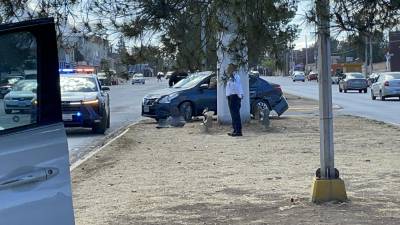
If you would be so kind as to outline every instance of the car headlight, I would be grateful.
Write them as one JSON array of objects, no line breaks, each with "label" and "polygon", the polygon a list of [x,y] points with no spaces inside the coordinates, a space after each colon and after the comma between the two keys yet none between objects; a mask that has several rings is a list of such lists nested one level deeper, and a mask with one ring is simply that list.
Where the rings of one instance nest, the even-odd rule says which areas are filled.
[{"label": "car headlight", "polygon": [[97,99],[94,100],[82,101],[82,104],[87,105],[94,105],[99,103],[99,100]]},{"label": "car headlight", "polygon": [[167,95],[160,98],[158,102],[161,103],[170,103],[171,101],[172,100],[178,96],[178,93],[172,93],[174,94]]},{"label": "car headlight", "polygon": [[95,105],[99,103],[99,100],[97,99],[93,100],[81,101],[72,102],[68,103],[71,105],[82,105],[80,104],[85,105]]}]

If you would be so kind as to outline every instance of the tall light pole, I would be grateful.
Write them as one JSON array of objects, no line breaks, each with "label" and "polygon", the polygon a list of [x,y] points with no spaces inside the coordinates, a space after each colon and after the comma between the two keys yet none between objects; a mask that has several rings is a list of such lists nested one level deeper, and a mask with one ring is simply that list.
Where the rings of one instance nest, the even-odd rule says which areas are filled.
[{"label": "tall light pole", "polygon": [[369,37],[365,36],[365,47],[364,52],[365,56],[363,57],[365,57],[364,62],[365,73],[365,77],[367,77],[368,73],[368,38]]},{"label": "tall light pole", "polygon": [[372,33],[369,37],[369,47],[370,52],[369,59],[370,57],[369,61],[370,65],[368,66],[370,67],[369,70],[369,74],[372,74],[373,70],[373,46],[372,37]]},{"label": "tall light pole", "polygon": [[316,0],[318,24],[318,54],[319,58],[318,63],[319,85],[319,100],[320,122],[320,161],[321,167],[317,172],[316,177],[313,182],[312,199],[313,202],[322,202],[336,200],[343,201],[347,199],[347,198],[343,181],[338,177],[339,175],[334,165],[333,123],[332,97],[331,76],[331,63],[330,34],[329,0]]},{"label": "tall light pole", "polygon": [[305,72],[307,73],[308,58],[308,52],[307,39],[307,35],[305,35]]}]

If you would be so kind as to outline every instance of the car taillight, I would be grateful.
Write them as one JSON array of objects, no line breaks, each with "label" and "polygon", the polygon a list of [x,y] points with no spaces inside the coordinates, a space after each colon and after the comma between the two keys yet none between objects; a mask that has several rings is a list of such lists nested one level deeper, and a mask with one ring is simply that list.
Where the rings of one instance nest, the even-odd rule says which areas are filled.
[{"label": "car taillight", "polygon": [[389,81],[385,81],[384,84],[384,86],[389,86]]}]

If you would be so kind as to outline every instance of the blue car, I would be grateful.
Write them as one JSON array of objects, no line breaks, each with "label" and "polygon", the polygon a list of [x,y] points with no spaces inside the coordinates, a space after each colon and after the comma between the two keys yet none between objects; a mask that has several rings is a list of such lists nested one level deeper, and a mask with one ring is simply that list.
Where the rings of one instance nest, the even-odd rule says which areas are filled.
[{"label": "blue car", "polygon": [[[153,118],[156,120],[169,117],[172,109],[179,109],[179,110],[186,121],[190,121],[193,116],[201,116],[205,108],[206,109],[217,112],[217,77],[215,73],[210,71],[206,71],[193,74],[185,79],[182,80],[171,88],[163,89],[149,94],[144,97],[142,104],[142,116]],[[267,107],[271,110],[274,110],[280,117],[288,108],[288,104],[282,93],[280,86],[275,84],[271,84],[257,76],[249,75],[251,113],[253,114],[258,107]]]}]

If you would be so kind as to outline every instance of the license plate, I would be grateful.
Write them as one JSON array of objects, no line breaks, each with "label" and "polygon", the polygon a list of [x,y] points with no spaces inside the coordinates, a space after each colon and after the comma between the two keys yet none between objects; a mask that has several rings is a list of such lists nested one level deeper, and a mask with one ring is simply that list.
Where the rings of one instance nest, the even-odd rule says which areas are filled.
[{"label": "license plate", "polygon": [[27,106],[27,103],[23,101],[19,101],[18,103],[17,101],[17,105],[20,107],[23,107]]},{"label": "license plate", "polygon": [[62,117],[63,121],[72,121],[72,116],[74,115],[70,114],[63,114]]},{"label": "license plate", "polygon": [[149,112],[150,111],[149,106],[143,106],[143,111],[145,112]]}]

